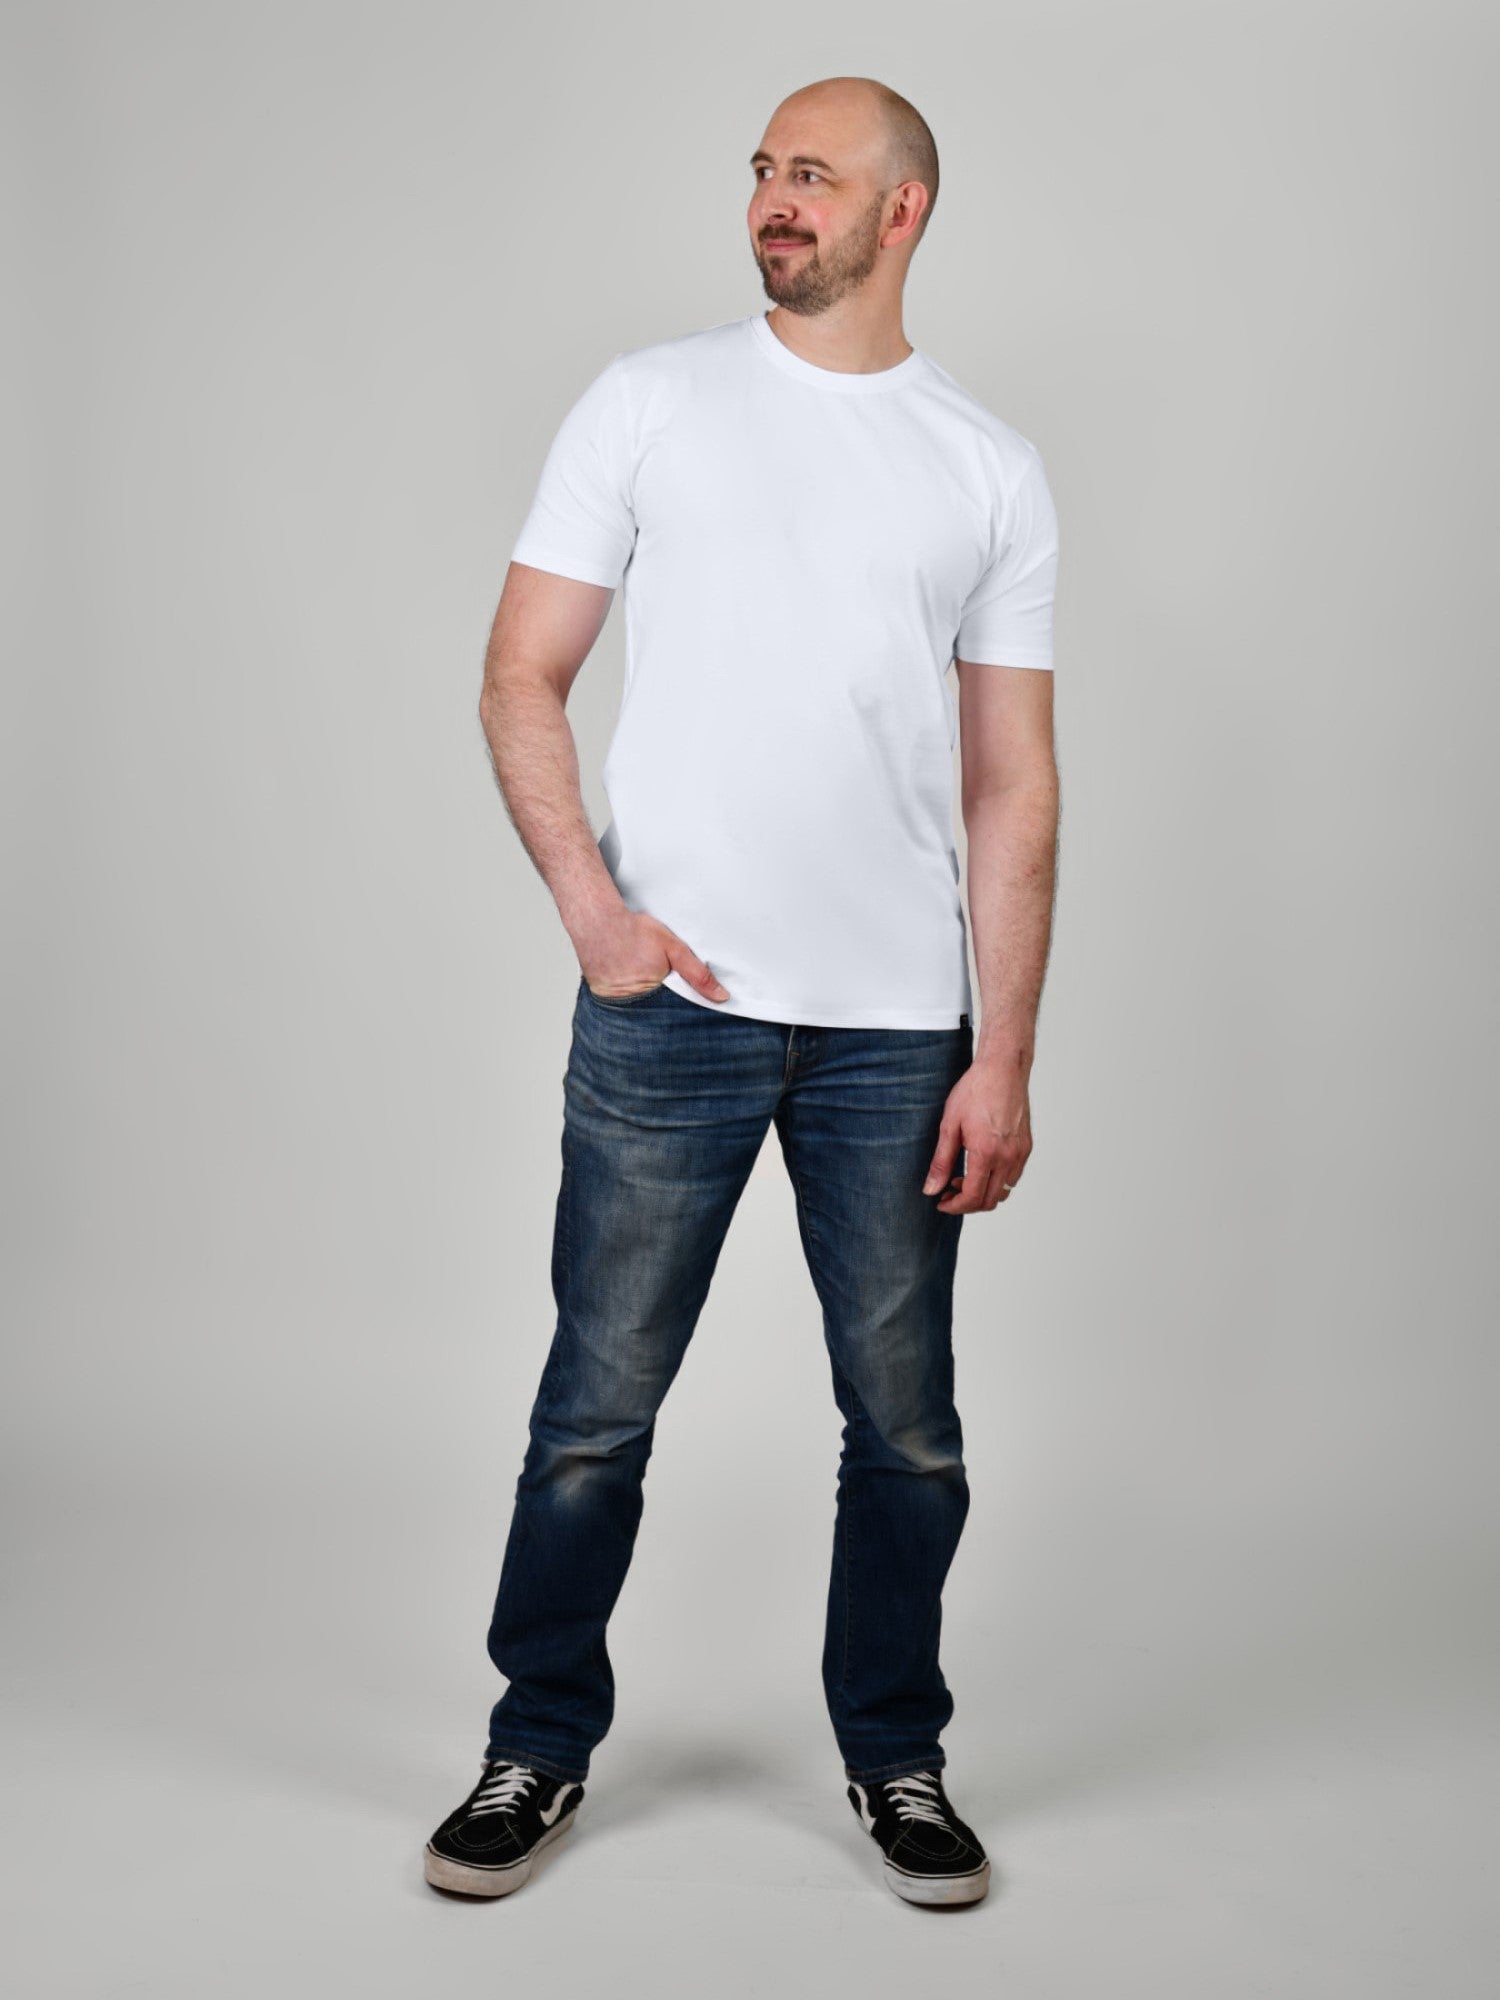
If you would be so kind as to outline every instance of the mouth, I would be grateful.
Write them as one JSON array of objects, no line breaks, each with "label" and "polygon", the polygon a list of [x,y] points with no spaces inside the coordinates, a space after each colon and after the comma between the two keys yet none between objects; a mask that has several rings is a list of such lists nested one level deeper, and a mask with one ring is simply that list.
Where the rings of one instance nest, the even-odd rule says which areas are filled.
[{"label": "mouth", "polygon": [[783,253],[804,247],[811,247],[808,239],[769,239],[763,241],[763,249],[768,253]]}]

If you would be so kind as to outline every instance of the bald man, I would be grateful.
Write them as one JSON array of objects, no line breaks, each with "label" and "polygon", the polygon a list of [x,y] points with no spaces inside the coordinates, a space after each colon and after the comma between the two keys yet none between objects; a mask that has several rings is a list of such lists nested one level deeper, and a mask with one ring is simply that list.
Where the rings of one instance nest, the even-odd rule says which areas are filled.
[{"label": "bald man", "polygon": [[[507,810],[555,901],[578,959],[551,1268],[558,1318],[537,1391],[487,1642],[507,1689],[493,1707],[479,1782],[426,1844],[425,1878],[437,1888],[494,1897],[515,1890],[575,1823],[593,1751],[612,1723],[615,1684],[605,1634],[633,1553],[656,1417],[694,1331],[732,1213],[772,1126],[785,1160],[844,1425],[821,1669],[850,1805],[881,1851],[883,1880],[912,1903],[973,1902],[988,1890],[989,1859],[946,1795],[941,1736],[955,1705],[938,1660],[942,1590],[970,1504],[952,1368],[952,1285],[962,1219],[1008,1200],[1032,1150],[1027,1091],[1052,918],[1058,802],[1050,691],[1058,524],[1038,450],[904,337],[902,289],[939,191],[933,136],[912,105],[872,79],[829,78],[780,104],[750,160],[749,237],[770,309],[613,356],[561,420],[512,555],[488,650],[480,712]],[[626,688],[603,775],[612,817],[597,842],[582,803],[565,701],[622,582],[626,609]],[[956,736],[968,854],[967,926],[951,817]],[[968,956],[970,928],[984,1010],[975,1040]]]}]

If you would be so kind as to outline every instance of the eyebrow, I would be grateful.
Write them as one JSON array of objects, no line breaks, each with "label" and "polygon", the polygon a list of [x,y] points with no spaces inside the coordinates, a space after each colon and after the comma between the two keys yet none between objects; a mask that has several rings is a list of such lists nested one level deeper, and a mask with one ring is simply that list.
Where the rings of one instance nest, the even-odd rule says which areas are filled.
[{"label": "eyebrow", "polygon": [[[831,174],[835,171],[825,162],[812,156],[796,155],[790,157],[790,164],[797,166],[811,166]],[[775,164],[773,157],[767,151],[759,150],[751,156],[749,163],[753,166],[762,163]]]}]

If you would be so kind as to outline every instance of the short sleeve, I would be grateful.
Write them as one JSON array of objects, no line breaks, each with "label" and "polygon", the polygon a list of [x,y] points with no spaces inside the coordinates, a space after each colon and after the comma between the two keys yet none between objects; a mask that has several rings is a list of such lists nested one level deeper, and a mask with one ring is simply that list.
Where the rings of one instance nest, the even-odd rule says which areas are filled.
[{"label": "short sleeve", "polygon": [[612,588],[619,585],[633,550],[637,530],[632,506],[633,450],[622,355],[616,355],[567,412],[548,450],[528,514],[511,551],[510,560],[567,577]]},{"label": "short sleeve", "polygon": [[976,663],[1048,669],[1053,667],[1053,614],[1059,545],[1057,516],[1042,461],[1034,447],[1003,516],[999,549],[965,602],[954,649],[956,658]]}]

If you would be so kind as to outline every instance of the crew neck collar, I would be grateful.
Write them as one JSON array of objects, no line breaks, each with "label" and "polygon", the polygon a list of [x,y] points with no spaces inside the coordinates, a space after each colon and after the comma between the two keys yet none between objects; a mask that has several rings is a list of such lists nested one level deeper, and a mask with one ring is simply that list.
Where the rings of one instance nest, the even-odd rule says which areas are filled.
[{"label": "crew neck collar", "polygon": [[843,394],[881,393],[909,384],[925,370],[926,359],[922,351],[914,346],[912,353],[890,368],[869,372],[832,370],[813,363],[794,353],[769,326],[767,314],[775,307],[768,307],[748,318],[746,323],[756,344],[766,358],[792,376],[820,389]]}]

